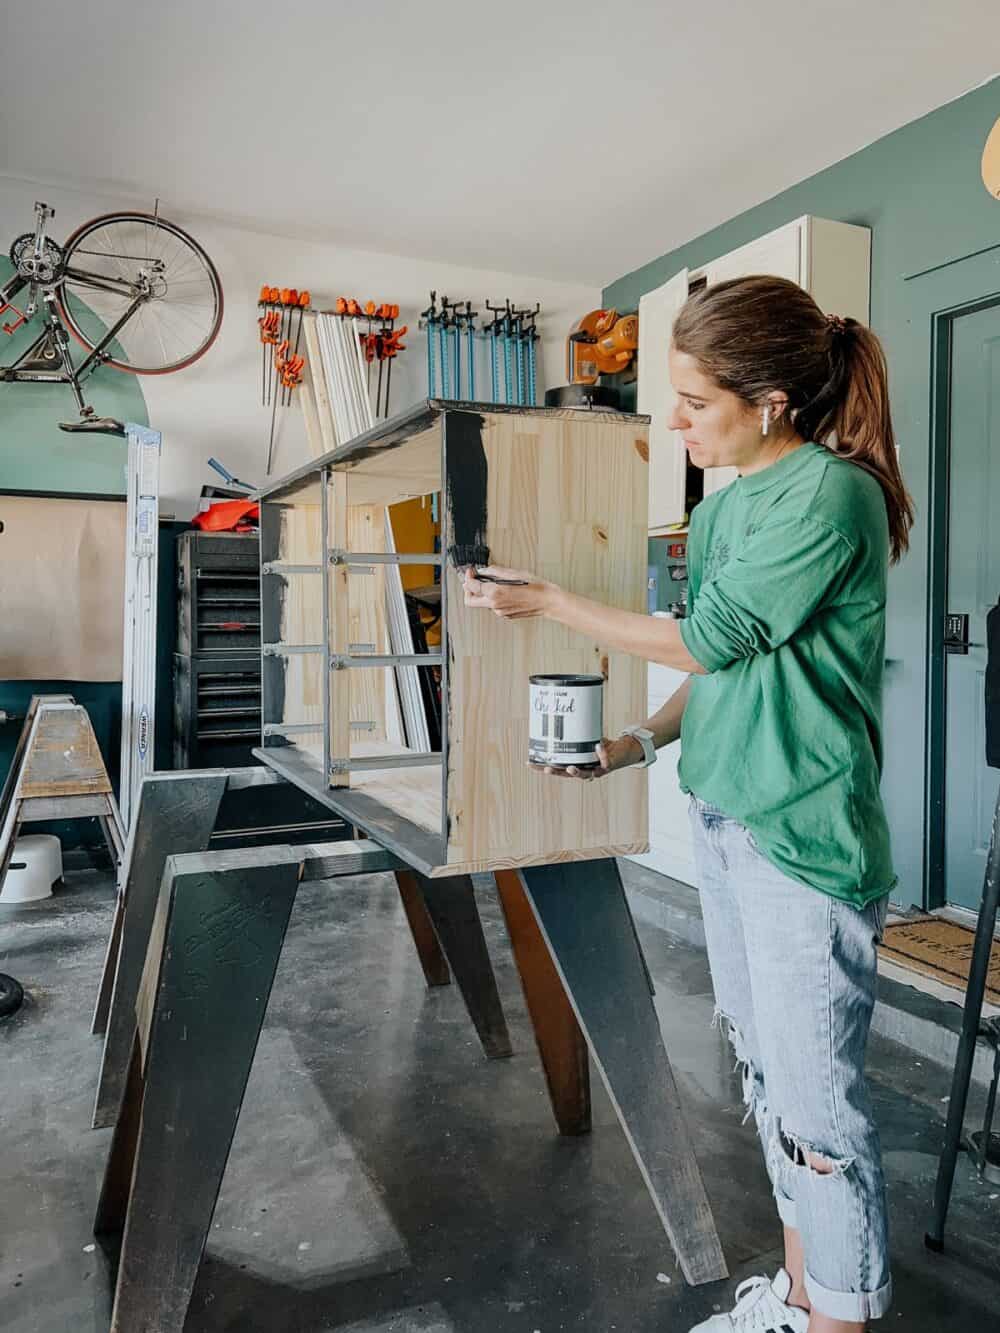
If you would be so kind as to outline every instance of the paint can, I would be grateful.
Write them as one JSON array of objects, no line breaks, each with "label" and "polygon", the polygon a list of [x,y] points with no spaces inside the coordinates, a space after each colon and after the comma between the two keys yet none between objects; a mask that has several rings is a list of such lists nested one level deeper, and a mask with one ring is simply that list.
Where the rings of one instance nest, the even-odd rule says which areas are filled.
[{"label": "paint can", "polygon": [[555,766],[596,767],[599,762],[595,749],[603,735],[603,677],[599,675],[572,675],[548,674],[530,676],[529,762],[540,765]]}]

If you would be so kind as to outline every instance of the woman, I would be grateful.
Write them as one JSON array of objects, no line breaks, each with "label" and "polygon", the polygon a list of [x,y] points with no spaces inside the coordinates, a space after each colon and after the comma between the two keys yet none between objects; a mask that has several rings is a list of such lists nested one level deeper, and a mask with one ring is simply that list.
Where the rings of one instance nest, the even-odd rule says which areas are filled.
[{"label": "woman", "polygon": [[[695,507],[688,540],[688,618],[677,622],[610,609],[519,571],[488,571],[529,580],[524,587],[485,582],[465,572],[465,602],[507,617],[543,615],[610,646],[690,673],[685,683],[646,724],[657,748],[681,738],[680,782],[690,796],[697,868],[717,1009],[744,1069],[744,1097],[760,1134],[785,1238],[785,1266],[772,1281],[757,1277],[739,1287],[735,1309],[696,1326],[703,1333],[864,1333],[868,1320],[885,1315],[891,1300],[885,1194],[879,1143],[863,1072],[876,980],[876,952],[894,876],[879,785],[882,753],[880,720],[887,566],[905,552],[914,513],[898,467],[881,345],[871,331],[853,320],[825,315],[803,289],[781,278],[758,276],[722,283],[690,297],[674,325],[669,371],[677,399],[671,421],[697,467],[736,466],[739,478]],[[582,780],[603,776],[643,758],[641,741],[628,734],[602,742],[597,771],[568,770]]]}]

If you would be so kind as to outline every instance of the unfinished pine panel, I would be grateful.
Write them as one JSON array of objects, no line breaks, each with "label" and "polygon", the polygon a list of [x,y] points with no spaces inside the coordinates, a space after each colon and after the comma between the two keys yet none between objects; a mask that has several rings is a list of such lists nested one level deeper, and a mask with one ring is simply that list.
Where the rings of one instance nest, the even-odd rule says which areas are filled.
[{"label": "unfinished pine panel", "polygon": [[[386,566],[376,563],[364,574],[356,569],[346,573],[343,586],[346,594],[349,637],[345,652],[384,654],[389,653],[385,590]],[[333,674],[347,674],[350,678],[350,717],[355,726],[351,733],[350,749],[335,753],[348,756],[354,753],[356,740],[385,740],[387,672],[392,668],[373,668]],[[341,474],[333,478],[331,485],[347,483],[347,549],[357,552],[380,553],[385,549],[384,511],[381,505],[355,503],[354,477]],[[373,724],[361,731],[361,724]]]},{"label": "unfinished pine panel", "polygon": [[[274,561],[276,571],[265,576],[264,607],[270,606],[272,623],[262,630],[262,641],[297,646],[322,643],[322,626],[323,566],[321,490],[318,481],[299,490],[277,509]],[[316,572],[301,572],[310,566]]]},{"label": "unfinished pine panel", "polygon": [[[439,835],[442,823],[442,784],[440,766],[435,765],[393,769],[356,771],[351,774],[351,788],[377,800],[429,832]],[[369,757],[398,754],[406,748],[392,742],[358,739],[353,742],[352,752],[355,757]]]},{"label": "unfinished pine panel", "polygon": [[322,547],[321,520],[321,495],[320,484],[317,480],[300,488],[282,504],[281,509],[277,559],[283,563],[301,564],[319,561]]},{"label": "unfinished pine panel", "polygon": [[262,696],[265,700],[265,720],[274,726],[310,727],[273,738],[271,742],[290,746],[322,766],[325,741],[326,713],[323,701],[327,683],[323,652],[269,653],[269,645],[297,648],[323,645],[323,586],[322,489],[318,478],[308,480],[266,513],[261,532],[262,586]]},{"label": "unfinished pine panel", "polygon": [[405,442],[405,447],[389,449],[361,460],[349,469],[351,503],[387,505],[438,491],[441,485],[441,440],[440,427],[436,426]]},{"label": "unfinished pine panel", "polygon": [[[460,572],[450,565],[446,569],[450,661],[447,764],[448,866],[455,872],[600,856],[645,843],[647,823],[645,771],[623,771],[607,782],[581,783],[546,777],[526,765],[531,673],[604,673],[605,733],[612,735],[645,713],[646,664],[543,619],[505,622],[488,613],[464,607]],[[527,570],[586,597],[637,612],[644,610],[646,562],[646,491],[648,470],[635,421],[600,414],[484,414],[481,436],[488,474],[486,541],[494,564]],[[455,517],[450,503],[444,507],[449,523]]]}]

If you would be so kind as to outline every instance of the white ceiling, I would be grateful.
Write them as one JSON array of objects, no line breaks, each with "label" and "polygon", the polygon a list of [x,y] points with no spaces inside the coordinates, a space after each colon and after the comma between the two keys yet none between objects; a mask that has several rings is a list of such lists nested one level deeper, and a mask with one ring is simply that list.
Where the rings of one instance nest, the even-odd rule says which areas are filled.
[{"label": "white ceiling", "polygon": [[1000,69],[1000,6],[996,0],[834,0],[664,0],[660,3],[547,0],[408,0],[298,0],[289,6],[263,0],[38,0],[20,5],[6,27],[3,52],[4,173],[47,183],[93,187],[127,201],[160,195],[164,214],[207,215],[256,229],[402,254],[601,285],[976,86]]}]

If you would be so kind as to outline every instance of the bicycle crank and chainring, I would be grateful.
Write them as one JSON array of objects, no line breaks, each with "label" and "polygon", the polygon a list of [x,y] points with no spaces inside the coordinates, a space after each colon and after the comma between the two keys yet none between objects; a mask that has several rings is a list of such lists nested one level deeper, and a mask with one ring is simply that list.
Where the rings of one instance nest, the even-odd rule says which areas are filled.
[{"label": "bicycle crank and chainring", "polygon": [[64,260],[62,248],[52,240],[45,238],[41,259],[35,261],[35,237],[33,233],[26,233],[15,240],[8,255],[19,277],[45,285],[53,283],[60,275]]}]

